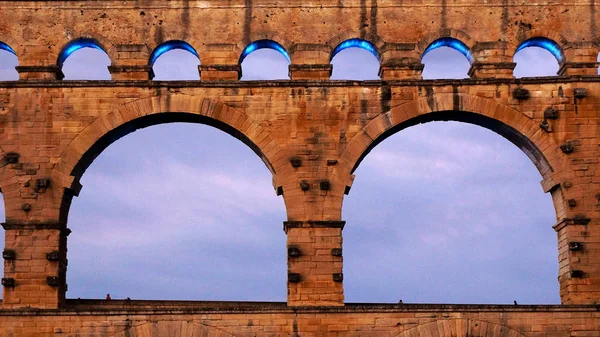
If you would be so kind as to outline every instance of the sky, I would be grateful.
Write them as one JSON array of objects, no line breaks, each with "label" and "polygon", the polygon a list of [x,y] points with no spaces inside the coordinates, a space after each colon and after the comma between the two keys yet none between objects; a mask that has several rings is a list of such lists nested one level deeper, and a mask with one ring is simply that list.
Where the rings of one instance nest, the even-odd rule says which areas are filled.
[{"label": "sky", "polygon": [[[495,304],[559,304],[559,295],[556,233],[552,228],[556,221],[551,198],[542,191],[540,174],[530,160],[512,143],[491,131],[478,126],[455,122],[433,122],[404,129],[378,145],[360,165],[350,194],[344,199],[344,283],[346,302],[393,303],[468,303]],[[205,125],[176,123],[149,127],[125,136],[108,147],[90,166],[81,180],[84,188],[72,203],[68,226],[73,230],[68,240],[67,298],[104,298],[108,292],[112,298],[187,300],[286,301],[286,237],[281,226],[286,217],[283,199],[274,193],[269,170],[249,147],[222,131]],[[335,55],[332,79],[377,80],[378,60],[364,49],[350,48]],[[444,46],[424,56],[424,79],[466,78],[469,64],[464,55]],[[106,67],[111,61],[100,50],[85,48],[74,53],[64,62],[65,79],[110,79]],[[287,79],[287,60],[275,50],[263,49],[251,53],[243,62],[243,80]],[[153,66],[157,80],[198,79],[198,58],[186,51],[174,50],[162,55]],[[515,55],[517,77],[555,75],[559,64],[549,52],[532,46]],[[12,54],[0,51],[0,80],[14,80],[16,60]]]}]

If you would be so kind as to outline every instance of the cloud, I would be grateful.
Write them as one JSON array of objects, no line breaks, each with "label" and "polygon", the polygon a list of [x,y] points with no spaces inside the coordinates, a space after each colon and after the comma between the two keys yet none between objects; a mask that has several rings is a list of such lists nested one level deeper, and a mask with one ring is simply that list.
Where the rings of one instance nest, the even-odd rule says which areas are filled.
[{"label": "cloud", "polygon": [[[379,148],[368,155],[366,161],[360,165],[369,165],[368,169],[398,181],[410,179],[417,179],[434,180],[439,184],[448,184],[452,181],[446,177],[454,177],[459,178],[461,183],[484,176],[486,183],[496,180],[510,184],[522,169],[534,167],[532,163],[523,162],[525,155],[503,138],[486,129],[476,126],[471,126],[456,122],[433,122],[425,126],[420,125],[398,132],[403,136],[401,140]],[[515,161],[522,163],[519,167],[513,165]]]},{"label": "cloud", "polygon": [[[157,232],[166,226],[177,226],[178,234],[170,240],[184,239],[188,232],[200,230],[202,234],[202,240],[237,240],[222,229],[223,222],[235,227],[248,226],[245,219],[269,215],[281,210],[283,205],[279,202],[271,186],[254,182],[253,177],[237,176],[195,168],[180,162],[164,162],[152,165],[143,161],[139,164],[142,170],[132,171],[122,176],[111,176],[92,171],[85,180],[86,188],[103,190],[96,203],[109,196],[112,202],[129,211],[133,216],[118,219],[116,224],[111,226],[101,222],[95,231],[101,231],[106,228],[117,227],[120,232],[117,238],[109,231],[103,231],[107,238],[112,238],[112,243],[135,244],[155,244],[151,240],[165,240],[164,234],[153,238],[146,235],[140,235],[140,231]],[[100,233],[96,232],[88,237],[92,242],[96,241]],[[262,226],[252,223],[252,229],[259,234]],[[135,218],[142,217],[148,222],[136,224]]]},{"label": "cloud", "polygon": [[[346,299],[350,301],[378,301],[389,302],[401,298],[406,302],[493,303],[511,303],[514,298],[523,303],[558,303],[556,239],[551,226],[555,223],[551,198],[544,194],[539,184],[540,175],[526,156],[515,146],[491,131],[463,123],[449,122],[418,125],[399,132],[376,147],[357,170],[353,188],[345,203],[343,215],[347,223],[344,230],[345,274]],[[516,283],[521,286],[528,291],[513,290]],[[535,270],[528,268],[535,263]]]},{"label": "cloud", "polygon": [[[99,290],[93,285],[102,285],[117,296],[163,299],[215,299],[228,300],[251,299],[285,300],[285,268],[285,235],[281,229],[285,209],[282,199],[276,196],[271,183],[271,175],[257,156],[242,143],[217,130],[196,125],[176,124],[149,128],[126,137],[109,147],[91,166],[82,179],[84,187],[80,197],[73,203],[70,222],[73,232],[69,239],[69,296],[86,297],[103,295],[104,290]],[[188,151],[197,155],[188,157],[185,150],[174,151],[182,140],[195,145]],[[257,292],[245,294],[244,285],[251,281]],[[220,169],[232,161],[252,164]],[[152,284],[145,284],[139,276],[152,279]],[[213,153],[230,154],[212,157]],[[181,286],[169,287],[174,282]],[[172,136],[163,138],[165,132]],[[87,261],[97,261],[93,266]],[[136,281],[144,284],[136,287]]]}]

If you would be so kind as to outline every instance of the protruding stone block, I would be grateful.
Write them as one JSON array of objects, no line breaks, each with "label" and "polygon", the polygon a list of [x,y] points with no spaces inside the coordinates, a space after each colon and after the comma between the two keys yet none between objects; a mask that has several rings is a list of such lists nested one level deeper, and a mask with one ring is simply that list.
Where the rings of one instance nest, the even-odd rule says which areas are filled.
[{"label": "protruding stone block", "polygon": [[28,80],[46,80],[50,81],[55,80],[61,80],[65,77],[61,69],[56,65],[51,65],[47,66],[17,66],[16,69],[19,74],[19,78],[23,81]]},{"label": "protruding stone block", "polygon": [[116,81],[123,80],[150,80],[154,78],[154,73],[152,67],[148,65],[112,65],[107,68],[111,74],[111,79]]},{"label": "protruding stone block", "polygon": [[510,62],[489,63],[479,62],[474,62],[468,72],[468,76],[472,78],[512,78],[514,77],[513,73],[516,63]]},{"label": "protruding stone block", "polygon": [[289,75],[291,80],[328,80],[331,76],[333,68],[332,64],[289,64]]},{"label": "protruding stone block", "polygon": [[237,81],[241,78],[242,74],[241,66],[238,64],[229,65],[231,64],[217,64],[205,65],[201,64],[198,67],[202,81]]},{"label": "protruding stone block", "polygon": [[379,71],[379,75],[381,79],[385,81],[400,80],[421,80],[424,66],[421,62],[416,63],[396,60],[397,61],[389,61],[381,65]]},{"label": "protruding stone block", "polygon": [[558,72],[558,76],[598,76],[598,70],[600,63],[598,62],[564,62],[561,66]]},{"label": "protruding stone block", "polygon": [[512,93],[514,99],[520,100],[520,101],[529,99],[530,95],[529,90],[522,88],[515,88]]}]

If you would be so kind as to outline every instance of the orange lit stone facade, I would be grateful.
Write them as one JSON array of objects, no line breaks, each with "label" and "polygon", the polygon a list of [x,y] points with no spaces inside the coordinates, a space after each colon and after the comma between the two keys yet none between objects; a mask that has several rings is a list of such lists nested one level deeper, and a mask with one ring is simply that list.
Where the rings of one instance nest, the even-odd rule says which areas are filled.
[{"label": "orange lit stone facade", "polygon": [[[0,336],[302,336],[503,337],[507,336],[600,337],[600,139],[599,135],[600,81],[597,68],[599,7],[592,0],[563,2],[473,1],[322,0],[318,1],[232,0],[190,1],[98,1],[0,1],[0,40],[13,48],[19,60],[20,81],[0,83],[0,185],[6,205],[3,300],[0,306]],[[524,151],[540,171],[544,191],[552,194],[556,212],[559,258],[560,306],[344,305],[341,209],[344,195],[351,191],[354,170],[369,151],[387,137],[413,124],[452,119],[478,125],[499,133]],[[191,122],[212,125],[243,141],[259,155],[273,175],[273,190],[285,199],[288,266],[288,303],[247,303],[66,300],[68,216],[71,200],[82,188],[78,182],[93,159],[115,140],[139,128],[167,122]],[[461,40],[474,55],[469,80],[421,81],[421,56],[429,44],[442,36]],[[380,56],[382,81],[329,81],[331,53],[341,42],[357,37],[373,43]],[[93,39],[110,56],[112,81],[64,81],[57,60],[65,45],[77,38]],[[266,38],[280,43],[290,53],[290,81],[240,82],[240,54],[249,43]],[[172,82],[152,81],[150,54],[159,44],[173,40],[187,41],[200,56],[200,81]],[[558,77],[513,79],[513,56],[520,43],[537,36],[555,40],[564,55]]]}]

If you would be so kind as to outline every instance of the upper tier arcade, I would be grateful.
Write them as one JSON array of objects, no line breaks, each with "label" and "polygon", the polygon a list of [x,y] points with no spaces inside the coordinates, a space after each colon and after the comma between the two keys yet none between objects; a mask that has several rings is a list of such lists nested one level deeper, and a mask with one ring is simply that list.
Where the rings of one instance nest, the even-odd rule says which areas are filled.
[{"label": "upper tier arcade", "polygon": [[521,47],[539,46],[550,50],[561,64],[559,75],[597,75],[598,36],[596,27],[600,16],[593,1],[544,1],[532,3],[512,0],[480,1],[463,0],[449,1],[340,0],[301,1],[248,0],[173,1],[0,1],[0,38],[19,58],[20,79],[62,79],[61,64],[70,53],[82,47],[92,47],[104,50],[112,61],[110,68],[113,80],[147,80],[153,77],[151,66],[156,57],[170,48],[190,49],[200,58],[201,80],[237,80],[240,76],[240,63],[248,52],[262,47],[275,48],[289,57],[291,79],[327,79],[331,72],[330,58],[342,48],[356,46],[365,48],[376,54],[381,62],[380,77],[385,80],[419,79],[422,70],[421,57],[433,47],[448,46],[464,53],[472,64],[470,76],[474,78],[511,77],[514,66],[513,56]]}]

